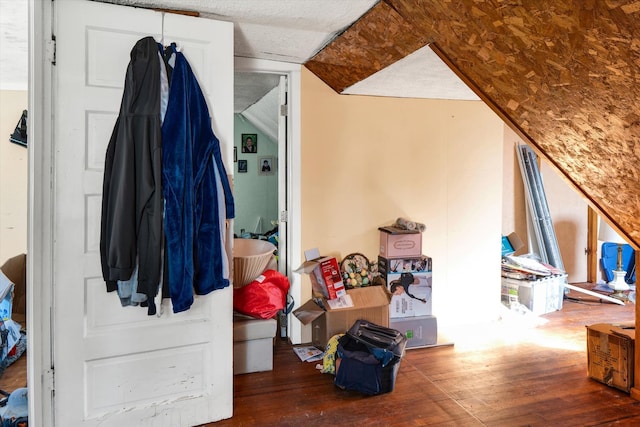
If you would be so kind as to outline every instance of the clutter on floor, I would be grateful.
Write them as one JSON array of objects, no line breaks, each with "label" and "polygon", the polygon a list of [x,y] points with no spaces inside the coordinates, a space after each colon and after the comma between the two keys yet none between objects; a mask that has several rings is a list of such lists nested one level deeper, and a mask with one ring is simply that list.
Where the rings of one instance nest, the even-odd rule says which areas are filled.
[{"label": "clutter on floor", "polygon": [[26,254],[21,254],[6,260],[0,269],[0,375],[26,351],[27,342],[26,331],[20,322],[26,321]]},{"label": "clutter on floor", "polygon": [[10,393],[9,395],[0,407],[0,425],[3,427],[28,427],[28,388],[19,388]]},{"label": "clutter on floor", "polygon": [[535,315],[541,315],[562,309],[566,283],[567,285],[567,275],[564,271],[549,264],[541,262],[538,257],[532,254],[518,256],[512,255],[524,245],[516,234],[512,233],[508,236],[502,236],[501,300],[503,304],[517,312],[528,310]]},{"label": "clutter on floor", "polygon": [[359,391],[368,396],[393,391],[395,380],[405,349],[438,346],[438,327],[432,304],[432,258],[422,254],[422,233],[425,229],[425,225],[400,218],[392,225],[379,228],[379,249],[377,261],[371,262],[364,254],[357,252],[346,255],[340,262],[334,257],[321,255],[317,248],[305,250],[305,261],[295,272],[308,275],[312,288],[313,298],[292,312],[305,325],[311,325],[312,346],[304,345],[293,348],[302,362],[318,361],[316,368],[322,372],[333,375],[336,386],[342,389]]},{"label": "clutter on floor", "polygon": [[[311,283],[312,298],[292,312],[305,325],[311,325],[311,342],[292,348],[301,362],[314,363],[321,372],[333,375],[336,386],[342,389],[358,391],[368,395],[392,392],[404,349],[435,346],[438,340],[437,320],[433,313],[432,300],[432,258],[422,254],[422,233],[426,228],[423,224],[399,217],[394,225],[378,228],[380,244],[377,261],[372,262],[363,253],[355,252],[347,255],[339,262],[336,257],[322,255],[317,247],[305,251],[305,260],[294,272],[308,276]],[[275,333],[275,325],[267,322],[283,318],[282,313],[288,313],[292,306],[288,293],[289,285],[287,278],[268,266],[273,262],[275,247],[262,239],[236,239],[234,243],[234,374],[272,370],[272,344]]]}]

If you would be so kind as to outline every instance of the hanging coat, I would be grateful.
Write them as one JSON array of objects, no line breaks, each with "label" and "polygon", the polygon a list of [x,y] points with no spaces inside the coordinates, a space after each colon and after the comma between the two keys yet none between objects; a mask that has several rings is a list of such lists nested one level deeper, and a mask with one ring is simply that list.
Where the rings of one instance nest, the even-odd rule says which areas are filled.
[{"label": "hanging coat", "polygon": [[163,211],[162,206],[161,176],[162,156],[160,109],[160,61],[157,42],[151,37],[145,37],[137,42],[130,53],[130,62],[127,69],[120,111],[107,148],[104,173],[100,247],[103,277],[109,292],[117,289],[117,281],[125,281],[130,279],[138,262],[138,292],[146,294],[149,305],[149,314],[155,314],[153,299],[156,295],[161,276],[163,231],[162,222]]},{"label": "hanging coat", "polygon": [[169,63],[175,60],[171,74],[168,105],[162,128],[163,152],[162,184],[165,201],[165,215],[166,257],[169,280],[169,288],[174,313],[186,310],[193,304],[193,294],[203,295],[215,290],[229,286],[229,272],[228,261],[224,250],[225,220],[235,216],[232,192],[222,160],[219,141],[213,132],[207,104],[196,78],[184,55],[177,51],[174,44],[169,48],[170,54],[175,56]]}]

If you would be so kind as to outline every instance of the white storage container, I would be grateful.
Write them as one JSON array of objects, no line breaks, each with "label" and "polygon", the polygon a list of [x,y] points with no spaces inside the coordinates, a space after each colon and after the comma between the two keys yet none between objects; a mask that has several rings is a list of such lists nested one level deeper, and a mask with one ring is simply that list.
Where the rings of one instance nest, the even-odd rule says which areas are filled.
[{"label": "white storage container", "polygon": [[564,294],[564,290],[567,278],[567,274],[549,276],[538,280],[520,280],[502,277],[502,300],[507,305],[516,300],[521,304],[529,308],[533,314],[539,315],[548,313],[562,309]]}]

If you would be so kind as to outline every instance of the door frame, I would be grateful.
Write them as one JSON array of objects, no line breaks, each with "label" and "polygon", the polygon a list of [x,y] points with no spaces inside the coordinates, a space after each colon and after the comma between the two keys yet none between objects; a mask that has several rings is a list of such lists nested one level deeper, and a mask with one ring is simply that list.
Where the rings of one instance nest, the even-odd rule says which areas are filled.
[{"label": "door frame", "polygon": [[52,118],[53,84],[53,65],[56,45],[52,42],[53,20],[53,1],[29,0],[29,80],[28,125],[29,133],[28,162],[27,290],[27,323],[29,327],[29,338],[27,342],[27,374],[29,421],[31,425],[53,425],[53,393],[52,328],[51,317],[53,281],[53,231],[55,220],[53,213],[53,154],[52,150],[53,130]]},{"label": "door frame", "polygon": [[[234,72],[264,73],[286,75],[288,84],[287,121],[287,150],[284,160],[287,166],[278,168],[279,173],[286,173],[286,181],[288,185],[285,190],[287,218],[286,259],[285,273],[290,282],[290,293],[297,306],[301,301],[301,279],[299,274],[293,274],[293,269],[301,264],[301,206],[300,175],[301,151],[300,134],[301,112],[300,103],[301,65],[292,63],[241,57],[234,57]],[[301,323],[293,321],[293,314],[288,314],[288,336],[292,343],[297,344],[301,342],[302,336]],[[282,205],[278,206],[279,216],[283,209]]]}]

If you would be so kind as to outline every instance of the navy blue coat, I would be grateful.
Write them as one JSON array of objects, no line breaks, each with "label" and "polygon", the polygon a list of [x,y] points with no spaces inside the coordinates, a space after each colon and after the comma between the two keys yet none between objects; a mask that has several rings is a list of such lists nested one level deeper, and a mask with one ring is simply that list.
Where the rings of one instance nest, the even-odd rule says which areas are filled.
[{"label": "navy blue coat", "polygon": [[[222,161],[219,141],[213,132],[207,104],[196,78],[183,54],[172,45],[175,61],[171,75],[168,105],[162,128],[163,152],[162,184],[165,201],[165,229],[170,294],[174,312],[184,311],[192,305],[194,292],[201,295],[229,286],[229,279],[225,275],[224,261],[226,256],[221,238],[224,232],[224,220],[235,217],[233,197],[225,168]],[[219,195],[224,202],[224,206],[219,206]],[[225,194],[218,194],[219,190]]]}]

